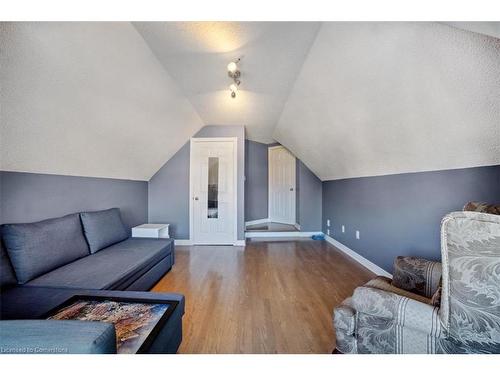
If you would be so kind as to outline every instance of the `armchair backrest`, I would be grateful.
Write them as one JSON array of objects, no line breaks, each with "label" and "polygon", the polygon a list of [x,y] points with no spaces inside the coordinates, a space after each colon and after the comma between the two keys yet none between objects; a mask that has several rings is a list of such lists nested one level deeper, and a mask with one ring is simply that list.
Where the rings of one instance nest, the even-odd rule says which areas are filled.
[{"label": "armchair backrest", "polygon": [[442,277],[442,296],[440,312],[440,318],[446,333],[451,341],[468,351],[477,352],[500,352],[500,216],[491,214],[476,212],[453,212],[443,218],[441,229]]}]

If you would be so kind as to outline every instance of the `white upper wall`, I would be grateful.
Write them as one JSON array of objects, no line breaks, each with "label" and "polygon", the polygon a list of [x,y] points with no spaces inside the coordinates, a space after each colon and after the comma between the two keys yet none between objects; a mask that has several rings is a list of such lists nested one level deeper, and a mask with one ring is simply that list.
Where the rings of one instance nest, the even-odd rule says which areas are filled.
[{"label": "white upper wall", "polygon": [[1,69],[0,73],[1,89],[0,170],[72,175],[147,180],[203,125],[199,116],[131,23],[79,23],[1,23],[0,30]]},{"label": "white upper wall", "polygon": [[274,133],[275,139],[287,147],[323,180],[500,164],[500,39],[462,30],[439,23],[402,23],[324,23],[321,28],[299,75]]},{"label": "white upper wall", "polygon": [[[0,170],[147,180],[194,134],[205,124],[245,125],[248,138],[266,143],[275,139],[287,147],[322,180],[500,164],[500,39],[480,34],[497,35],[498,23],[432,23],[362,23],[227,22],[91,23],[0,23],[0,105]],[[242,89],[235,100],[229,97],[226,64],[242,54]]]},{"label": "white upper wall", "polygon": [[495,37],[500,39],[500,22],[442,22],[442,23],[464,30],[466,30],[486,35]]}]

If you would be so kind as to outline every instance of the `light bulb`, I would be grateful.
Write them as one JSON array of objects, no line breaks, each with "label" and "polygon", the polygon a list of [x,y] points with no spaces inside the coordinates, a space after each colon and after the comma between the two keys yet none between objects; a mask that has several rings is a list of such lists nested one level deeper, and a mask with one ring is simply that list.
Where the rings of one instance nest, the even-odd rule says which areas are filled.
[{"label": "light bulb", "polygon": [[227,66],[227,68],[230,73],[234,73],[237,69],[237,64],[234,62],[230,62]]},{"label": "light bulb", "polygon": [[229,87],[231,91],[232,92],[236,92],[238,90],[238,86],[235,84],[231,84]]}]

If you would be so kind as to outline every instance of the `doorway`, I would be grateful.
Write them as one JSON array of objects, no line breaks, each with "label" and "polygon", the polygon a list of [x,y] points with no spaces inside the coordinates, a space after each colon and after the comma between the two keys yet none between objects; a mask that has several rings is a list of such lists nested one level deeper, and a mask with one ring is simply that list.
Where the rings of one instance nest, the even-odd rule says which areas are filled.
[{"label": "doorway", "polygon": [[237,138],[191,138],[190,151],[190,237],[193,244],[235,244],[237,240],[237,154]]}]

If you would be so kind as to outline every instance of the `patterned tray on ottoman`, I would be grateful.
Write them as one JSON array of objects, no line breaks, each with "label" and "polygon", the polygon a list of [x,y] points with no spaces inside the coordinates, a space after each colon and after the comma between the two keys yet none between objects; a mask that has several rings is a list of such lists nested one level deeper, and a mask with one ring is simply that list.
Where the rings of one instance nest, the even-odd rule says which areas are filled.
[{"label": "patterned tray on ottoman", "polygon": [[147,350],[177,305],[177,301],[159,301],[125,298],[86,296],[74,296],[64,303],[47,314],[46,319],[99,321],[113,323],[115,327],[118,353],[141,353]]}]

